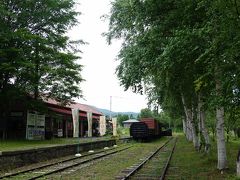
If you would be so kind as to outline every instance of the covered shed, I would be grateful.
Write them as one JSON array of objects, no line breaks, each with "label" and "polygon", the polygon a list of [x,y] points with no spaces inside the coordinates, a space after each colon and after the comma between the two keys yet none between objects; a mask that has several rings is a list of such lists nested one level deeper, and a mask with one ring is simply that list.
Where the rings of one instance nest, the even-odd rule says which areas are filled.
[{"label": "covered shed", "polygon": [[140,122],[138,120],[134,119],[128,119],[130,120],[123,121],[123,126],[126,128],[130,128],[131,124],[135,122]]},{"label": "covered shed", "polygon": [[69,105],[62,105],[58,102],[52,99],[43,99],[41,111],[38,106],[29,106],[26,104],[33,99],[31,97],[27,96],[25,100],[18,100],[15,102],[7,113],[3,114],[0,106],[0,139],[49,139],[53,137],[73,137],[73,124],[72,109],[78,109],[79,111],[78,136],[82,137],[87,136],[88,126],[88,121],[87,114],[91,112],[92,126],[92,136],[98,136],[97,129],[99,125],[99,119],[103,114],[94,107],[89,105],[73,102]]},{"label": "covered shed", "polygon": [[[92,113],[92,128],[95,133],[98,126],[99,126],[99,122],[100,116],[104,115],[95,108],[95,107],[88,105],[74,102],[69,105],[63,106],[54,100],[50,99],[44,102],[46,103],[49,110],[50,111],[56,113],[59,117],[57,122],[53,123],[53,121],[57,118],[53,117],[50,117],[49,120],[50,122],[48,123],[48,119],[46,117],[46,124],[58,124],[58,127],[55,127],[47,126],[53,128],[49,131],[51,132],[52,131],[54,136],[59,136],[59,129],[62,130],[62,137],[73,137],[73,128],[72,109],[78,109],[79,111],[79,136],[82,137],[87,136],[88,125],[87,114],[88,112]],[[93,133],[93,137],[94,136],[98,135]],[[51,114],[53,113],[48,113]]]}]

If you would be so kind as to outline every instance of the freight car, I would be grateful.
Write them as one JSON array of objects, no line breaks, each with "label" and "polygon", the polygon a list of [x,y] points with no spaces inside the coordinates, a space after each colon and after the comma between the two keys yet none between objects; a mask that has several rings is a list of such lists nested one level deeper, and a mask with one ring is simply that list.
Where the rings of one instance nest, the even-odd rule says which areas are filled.
[{"label": "freight car", "polygon": [[160,123],[153,118],[143,118],[138,122],[132,123],[132,125],[130,127],[130,136],[131,136],[136,140],[150,140],[156,138],[158,138],[162,136],[170,136],[172,135],[171,130],[168,130],[162,131],[162,127],[161,123]]}]

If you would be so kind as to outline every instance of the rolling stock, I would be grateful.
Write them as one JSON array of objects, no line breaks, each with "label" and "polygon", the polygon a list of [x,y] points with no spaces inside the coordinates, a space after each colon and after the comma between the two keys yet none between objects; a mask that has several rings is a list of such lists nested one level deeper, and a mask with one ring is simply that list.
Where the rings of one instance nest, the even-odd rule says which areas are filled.
[{"label": "rolling stock", "polygon": [[131,136],[136,140],[151,140],[155,138],[158,138],[162,136],[172,136],[172,132],[171,129],[165,130],[163,132],[162,127],[162,125],[158,121],[153,118],[143,118],[139,121],[141,122],[135,122],[131,124],[130,129],[130,136]]}]

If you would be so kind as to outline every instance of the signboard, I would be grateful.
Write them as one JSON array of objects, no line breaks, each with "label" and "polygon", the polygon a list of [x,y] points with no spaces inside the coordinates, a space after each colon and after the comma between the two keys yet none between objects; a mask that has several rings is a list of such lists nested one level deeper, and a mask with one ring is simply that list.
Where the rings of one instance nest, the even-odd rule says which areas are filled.
[{"label": "signboard", "polygon": [[36,114],[32,113],[29,113],[28,111],[27,118],[27,125],[30,126],[35,126],[35,124]]},{"label": "signboard", "polygon": [[27,118],[26,135],[26,139],[31,140],[40,140],[44,139],[45,135],[45,115],[40,114],[37,112],[28,112],[27,114]]},{"label": "signboard", "polygon": [[63,129],[58,129],[58,137],[63,137]]},{"label": "signboard", "polygon": [[112,118],[113,134],[113,136],[117,136],[117,118]]},{"label": "signboard", "polygon": [[38,126],[45,126],[45,115],[36,115],[35,120],[35,125]]},{"label": "signboard", "polygon": [[92,112],[87,112],[88,126],[88,137],[92,137]]},{"label": "signboard", "polygon": [[30,140],[43,140],[44,138],[45,133],[45,129],[44,128],[34,127],[28,127],[27,130],[27,139]]},{"label": "signboard", "polygon": [[99,124],[100,122],[99,126],[100,136],[101,136],[105,135],[106,131],[106,121],[105,116],[100,116],[100,120]]},{"label": "signboard", "polygon": [[79,110],[77,109],[72,109],[72,113],[73,123],[73,137],[79,137]]}]

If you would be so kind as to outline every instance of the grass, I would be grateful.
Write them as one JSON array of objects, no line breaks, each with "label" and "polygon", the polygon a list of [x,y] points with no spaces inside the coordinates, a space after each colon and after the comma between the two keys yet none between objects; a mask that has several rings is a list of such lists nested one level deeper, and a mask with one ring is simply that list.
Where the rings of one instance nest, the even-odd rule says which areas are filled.
[{"label": "grass", "polygon": [[[110,135],[99,138],[80,138],[80,141],[79,138],[54,138],[50,140],[0,140],[0,151],[9,151],[20,150],[36,148],[43,147],[55,146],[59,145],[80,143],[91,142],[91,141],[106,140],[110,139],[113,137]],[[117,137],[129,137],[129,128],[125,128],[122,127],[118,128],[118,132],[119,136]]]},{"label": "grass", "polygon": [[212,142],[211,151],[208,155],[202,152],[195,152],[192,142],[187,142],[185,137],[182,135],[178,135],[178,140],[175,152],[174,152],[169,169],[167,179],[198,179],[202,180],[209,179],[236,179],[236,160],[238,149],[240,145],[240,140],[236,141],[231,141],[226,143],[227,153],[228,165],[228,169],[221,173],[217,168],[217,155],[216,142]]},{"label": "grass", "polygon": [[130,128],[126,128],[121,126],[120,127],[119,126],[117,130],[119,135],[122,136],[130,136]]},{"label": "grass", "polygon": [[111,139],[111,137],[109,136],[104,136],[106,137],[96,138],[56,138],[49,140],[0,140],[0,151],[10,151],[19,150],[36,148],[43,147],[55,146],[60,145],[69,144],[82,143],[94,141],[105,140]]},{"label": "grass", "polygon": [[150,152],[154,150],[166,141],[166,138],[162,138],[160,139],[150,143],[136,143],[134,147],[130,148],[127,152],[124,151],[115,155],[110,156],[107,158],[97,161],[99,162],[94,162],[94,164],[90,164],[84,168],[80,169],[80,168],[74,172],[72,172],[68,174],[59,174],[56,176],[49,177],[49,179],[79,179],[88,180],[86,179],[104,180],[115,179],[115,177],[120,175],[122,170],[128,168],[134,164],[142,161],[141,159],[144,157],[148,156]]},{"label": "grass", "polygon": [[[177,142],[176,149],[173,155],[169,169],[167,173],[167,179],[196,179],[203,180],[207,179],[211,180],[226,179],[237,179],[236,174],[236,158],[238,150],[240,147],[240,139],[231,139],[230,142],[226,143],[228,164],[228,169],[223,172],[223,175],[217,168],[217,155],[216,142],[212,142],[211,152],[207,155],[202,152],[197,152],[195,151],[192,143],[187,141],[183,134],[179,133],[174,135],[179,137]],[[117,156],[113,156],[90,166],[91,167],[84,168],[70,175],[62,176],[67,179],[72,179],[76,178],[79,179],[79,174],[81,174],[81,178],[86,179],[112,179],[119,174],[121,170],[131,166],[135,163],[139,161],[140,158],[152,148],[156,146],[156,143],[161,143],[166,139],[162,138],[158,141],[149,143],[139,143],[129,152],[129,156],[123,153]],[[15,141],[7,140],[9,141],[0,141],[0,151],[32,148],[65,144],[71,144],[79,142],[79,138],[70,138],[66,139],[62,138],[58,138],[56,139],[40,141],[29,141],[25,140]],[[80,139],[81,143],[92,141],[88,138]],[[104,137],[104,139],[110,139],[110,137]],[[103,139],[97,138],[96,140],[101,140]]]}]

